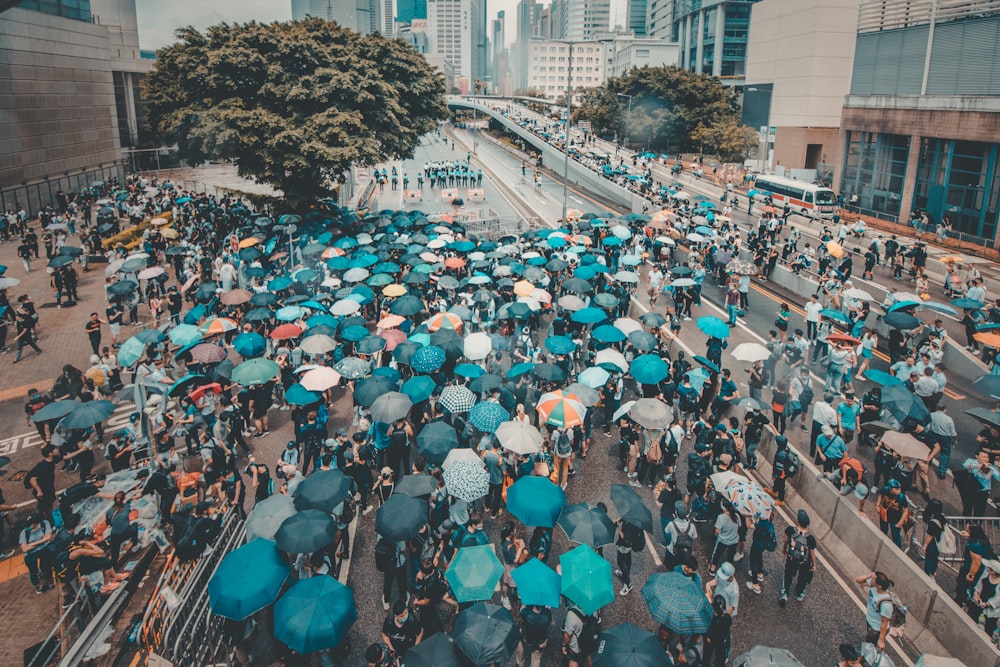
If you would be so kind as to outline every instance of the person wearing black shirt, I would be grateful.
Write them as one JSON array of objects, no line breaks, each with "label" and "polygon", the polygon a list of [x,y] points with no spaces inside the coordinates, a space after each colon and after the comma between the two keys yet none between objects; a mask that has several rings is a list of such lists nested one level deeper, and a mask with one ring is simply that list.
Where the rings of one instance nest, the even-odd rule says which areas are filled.
[{"label": "person wearing black shirt", "polygon": [[421,642],[423,638],[423,631],[420,624],[403,599],[398,599],[394,604],[391,612],[385,620],[382,626],[382,641],[389,646],[397,656],[404,656],[407,650]]},{"label": "person wearing black shirt", "polygon": [[817,544],[815,537],[809,532],[810,518],[805,510],[797,511],[796,526],[788,526],[785,531],[786,541],[784,552],[786,558],[785,563],[784,574],[779,604],[783,607],[787,604],[788,594],[792,587],[792,583],[797,582],[794,593],[796,600],[800,601],[804,599],[807,587],[814,575],[815,569],[815,551]]},{"label": "person wearing black shirt", "polygon": [[552,620],[552,614],[549,608],[538,605],[527,605],[521,608],[520,615],[522,639],[515,652],[515,664],[523,667],[525,663],[525,654],[530,655],[530,667],[540,667],[542,654],[548,643],[548,635]]},{"label": "person wearing black shirt", "polygon": [[41,512],[47,513],[52,506],[56,499],[55,486],[55,467],[57,459],[57,449],[52,446],[42,447],[41,454],[43,459],[32,468],[25,481],[30,487]]},{"label": "person wearing black shirt", "polygon": [[701,664],[705,667],[724,667],[727,661],[730,647],[732,619],[731,615],[727,613],[727,601],[722,595],[715,595],[712,605],[715,613],[704,639],[704,652]]},{"label": "person wearing black shirt", "polygon": [[668,474],[665,479],[657,484],[654,490],[656,494],[656,502],[660,509],[660,516],[661,528],[660,535],[661,546],[667,546],[662,544],[664,531],[668,523],[675,518],[675,505],[677,501],[683,501],[684,495],[676,487],[676,480],[673,474]]}]

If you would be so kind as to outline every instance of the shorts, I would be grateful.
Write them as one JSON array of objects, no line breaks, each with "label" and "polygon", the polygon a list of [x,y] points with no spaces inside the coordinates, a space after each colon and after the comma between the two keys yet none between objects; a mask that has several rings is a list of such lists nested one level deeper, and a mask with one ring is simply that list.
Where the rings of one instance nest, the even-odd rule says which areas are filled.
[{"label": "shorts", "polygon": [[116,337],[119,335],[120,331],[120,324],[110,324],[109,329],[112,335]]},{"label": "shorts", "polygon": [[862,347],[861,352],[861,356],[866,359],[870,359],[873,357],[873,353],[872,348]]}]

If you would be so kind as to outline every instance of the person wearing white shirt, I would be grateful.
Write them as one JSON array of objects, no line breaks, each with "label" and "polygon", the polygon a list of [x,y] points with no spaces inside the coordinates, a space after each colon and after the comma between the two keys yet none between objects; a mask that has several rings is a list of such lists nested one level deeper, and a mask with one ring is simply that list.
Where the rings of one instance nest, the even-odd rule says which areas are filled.
[{"label": "person wearing white shirt", "polygon": [[810,455],[816,458],[816,441],[824,426],[838,427],[838,416],[836,411],[832,404],[834,400],[834,394],[830,393],[824,393],[823,400],[815,402],[812,412],[812,418],[813,422],[810,439]]},{"label": "person wearing white shirt", "polygon": [[807,327],[807,338],[811,341],[815,340],[817,336],[818,327],[821,317],[820,312],[823,308],[818,299],[818,295],[812,294],[809,302],[804,305],[805,315],[805,319]]},{"label": "person wearing white shirt", "polygon": [[945,480],[953,446],[957,437],[957,432],[954,421],[947,413],[947,406],[939,404],[937,408],[930,416],[929,430],[935,435],[937,444],[940,449],[937,459],[937,474],[940,479]]}]

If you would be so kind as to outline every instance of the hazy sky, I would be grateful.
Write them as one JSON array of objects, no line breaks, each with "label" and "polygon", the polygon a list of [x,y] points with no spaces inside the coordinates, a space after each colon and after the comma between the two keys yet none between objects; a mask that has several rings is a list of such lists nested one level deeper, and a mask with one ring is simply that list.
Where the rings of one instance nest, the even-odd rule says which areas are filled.
[{"label": "hazy sky", "polygon": [[[287,20],[291,18],[291,0],[172,0],[168,3],[161,0],[137,0],[137,8],[140,42],[142,49],[155,50],[174,41],[174,29],[192,24],[200,29],[225,21],[234,22]],[[515,11],[519,0],[487,0],[488,21],[492,21],[500,10],[505,10],[505,28],[508,42],[513,41],[516,30]],[[611,0],[612,12],[612,26],[625,23],[627,0]]]}]

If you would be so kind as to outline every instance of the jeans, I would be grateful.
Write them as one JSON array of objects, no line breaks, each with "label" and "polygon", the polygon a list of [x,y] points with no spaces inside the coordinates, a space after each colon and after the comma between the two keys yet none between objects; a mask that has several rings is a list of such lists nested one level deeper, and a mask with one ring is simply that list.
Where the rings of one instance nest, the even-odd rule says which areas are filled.
[{"label": "jeans", "polygon": [[515,651],[514,659],[516,667],[524,667],[526,654],[530,655],[529,663],[530,667],[540,667],[543,651],[548,644],[547,639],[541,646],[535,647],[522,640]]},{"label": "jeans", "polygon": [[620,577],[625,585],[631,586],[631,580],[630,575],[632,567],[632,551],[624,552],[619,550],[617,553],[617,566],[621,573]]},{"label": "jeans", "polygon": [[24,562],[28,568],[30,581],[33,586],[38,587],[41,583],[41,575],[49,570],[49,550],[44,546],[32,550],[24,554]]},{"label": "jeans", "polygon": [[793,582],[797,581],[793,595],[797,596],[803,595],[813,576],[811,563],[807,560],[804,564],[790,558],[786,558],[784,574],[782,586],[782,595],[786,595],[792,592],[791,589]]},{"label": "jeans", "polygon": [[738,312],[739,308],[738,305],[731,304],[727,304],[728,322],[731,326],[735,326],[737,322]]},{"label": "jeans", "polygon": [[839,391],[840,385],[843,379],[843,366],[836,364],[830,364],[827,369],[825,379],[824,391],[829,392],[835,392]]},{"label": "jeans", "polygon": [[954,439],[950,436],[938,436],[938,442],[940,446],[940,450],[938,454],[938,471],[942,476],[947,473],[951,455]]},{"label": "jeans", "polygon": [[901,549],[903,548],[902,541],[902,530],[894,523],[890,525],[888,522],[880,520],[880,528],[883,533],[890,537],[894,544]]},{"label": "jeans", "polygon": [[[925,552],[924,567],[924,572],[930,576],[934,576],[937,570],[939,557],[940,553],[937,541],[932,539],[929,544]],[[946,526],[944,530],[948,530]]]}]

